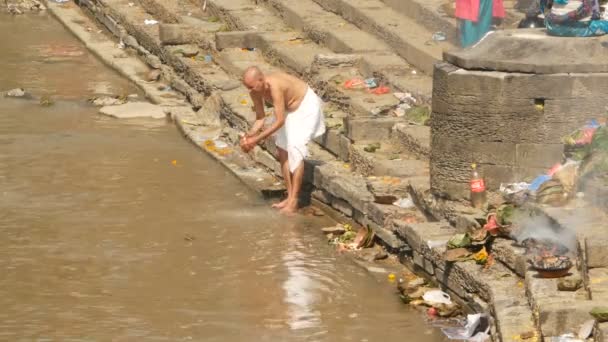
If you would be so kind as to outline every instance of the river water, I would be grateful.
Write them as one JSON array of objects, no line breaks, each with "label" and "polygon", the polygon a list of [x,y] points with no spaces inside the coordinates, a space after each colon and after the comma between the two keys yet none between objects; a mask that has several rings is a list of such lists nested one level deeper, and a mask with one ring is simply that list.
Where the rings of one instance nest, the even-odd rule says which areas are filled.
[{"label": "river water", "polygon": [[300,217],[288,220],[278,215],[223,168],[184,140],[169,122],[149,120],[121,121],[100,116],[84,99],[96,93],[129,94],[138,90],[96,60],[62,26],[46,15],[11,17],[0,13],[0,68],[0,91],[22,86],[35,96],[50,95],[56,104],[42,108],[37,100],[0,98],[0,341],[366,341],[443,341],[439,333],[425,324],[421,314],[400,303],[391,286],[379,281],[329,247],[319,231],[328,219]]}]

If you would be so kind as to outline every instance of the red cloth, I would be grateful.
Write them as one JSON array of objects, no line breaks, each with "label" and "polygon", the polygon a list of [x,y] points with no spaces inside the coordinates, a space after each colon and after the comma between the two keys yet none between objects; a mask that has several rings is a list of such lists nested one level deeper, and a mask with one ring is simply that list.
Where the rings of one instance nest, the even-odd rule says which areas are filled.
[{"label": "red cloth", "polygon": [[[479,17],[479,4],[480,0],[456,0],[456,5],[455,16],[459,19],[468,20],[473,22],[477,22]],[[503,0],[493,0],[493,5],[492,7],[493,11],[492,15],[496,18],[505,18],[505,12],[503,2]]]}]

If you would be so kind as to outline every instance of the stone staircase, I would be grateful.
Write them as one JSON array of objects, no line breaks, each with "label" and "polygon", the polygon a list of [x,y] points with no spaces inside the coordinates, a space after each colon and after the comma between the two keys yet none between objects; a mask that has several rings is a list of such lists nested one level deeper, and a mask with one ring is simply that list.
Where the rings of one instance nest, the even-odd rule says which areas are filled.
[{"label": "stone staircase", "polygon": [[[391,116],[390,110],[401,102],[392,93],[409,91],[421,106],[430,104],[432,64],[453,41],[453,28],[448,21],[414,20],[413,15],[431,18],[434,2],[422,4],[416,1],[370,0],[263,0],[208,0],[208,13],[204,13],[199,4],[185,0],[141,0],[135,3],[124,0],[80,0],[80,4],[143,57],[151,67],[162,69],[164,81],[187,96],[198,112],[193,116],[176,116],[176,122],[191,140],[204,148],[206,141],[199,137],[207,122],[222,123],[223,137],[234,145],[238,144],[238,133],[247,129],[255,119],[246,90],[238,81],[244,69],[254,63],[264,71],[283,70],[297,74],[308,81],[326,101],[327,133],[311,146],[311,156],[306,165],[306,181],[315,187],[312,197],[362,224],[370,225],[385,246],[432,277],[447,291],[473,311],[491,313],[494,318],[493,332],[500,340],[511,341],[529,335],[550,337],[566,329],[575,329],[585,308],[575,311],[571,326],[559,325],[562,309],[556,302],[608,297],[608,264],[590,268],[584,291],[559,294],[552,282],[535,278],[528,269],[523,251],[509,240],[497,240],[494,251],[499,262],[487,271],[472,262],[445,264],[442,255],[447,238],[476,224],[475,217],[480,214],[463,205],[443,203],[429,195],[429,173],[430,133],[427,126],[412,124],[404,117]],[[244,155],[235,148],[232,156],[215,156],[253,184],[260,176],[258,172],[250,175],[252,162],[262,166],[276,175],[280,175],[274,142],[268,141],[249,155]],[[354,77],[375,77],[392,89],[390,94],[374,95],[362,90],[344,89],[343,82]],[[414,199],[419,208],[401,208],[390,204],[392,199],[408,195]],[[186,35],[184,45],[163,44],[170,32],[196,32]],[[257,186],[260,191],[276,194],[282,191],[276,178]],[[433,31],[439,29],[448,32],[448,42],[429,42]],[[596,340],[607,333],[606,327],[600,324],[596,329]],[[199,53],[193,57],[185,57],[182,51],[194,47]],[[144,25],[144,19],[158,19],[162,25]],[[377,142],[381,145],[373,152],[366,151],[366,147]],[[592,241],[585,247],[597,252]],[[408,223],[406,217],[422,223]]]}]

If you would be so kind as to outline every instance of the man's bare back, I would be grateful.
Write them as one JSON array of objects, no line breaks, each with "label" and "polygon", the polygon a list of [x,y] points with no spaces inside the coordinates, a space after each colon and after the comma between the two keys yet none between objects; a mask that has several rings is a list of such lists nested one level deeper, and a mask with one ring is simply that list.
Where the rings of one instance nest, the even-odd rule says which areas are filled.
[{"label": "man's bare back", "polygon": [[307,92],[308,86],[305,82],[295,77],[285,73],[279,72],[266,75],[265,79],[268,86],[261,94],[254,91],[251,92],[252,97],[261,97],[266,101],[274,105],[272,92],[278,91],[283,93],[283,99],[284,101],[286,114],[295,111],[300,105]]}]

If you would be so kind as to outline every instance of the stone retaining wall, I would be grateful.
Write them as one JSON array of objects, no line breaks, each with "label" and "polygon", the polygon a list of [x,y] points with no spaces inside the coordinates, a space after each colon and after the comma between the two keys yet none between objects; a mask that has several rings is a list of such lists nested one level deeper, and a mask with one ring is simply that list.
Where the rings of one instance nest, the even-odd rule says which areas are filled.
[{"label": "stone retaining wall", "polygon": [[[599,47],[601,41],[576,38],[549,38],[542,31],[523,32],[519,39],[514,32],[492,34],[479,46],[467,51],[447,54],[444,62],[436,65],[433,86],[433,109],[431,127],[431,187],[435,194],[452,198],[468,197],[471,163],[476,163],[480,166],[489,189],[497,189],[501,183],[508,183],[530,179],[544,172],[562,159],[563,147],[562,138],[591,119],[604,116],[608,102],[604,94],[608,89],[608,77],[602,60],[577,58],[576,49],[582,55]],[[533,56],[513,57],[533,49],[537,53]],[[595,48],[586,48],[587,44]]]}]

